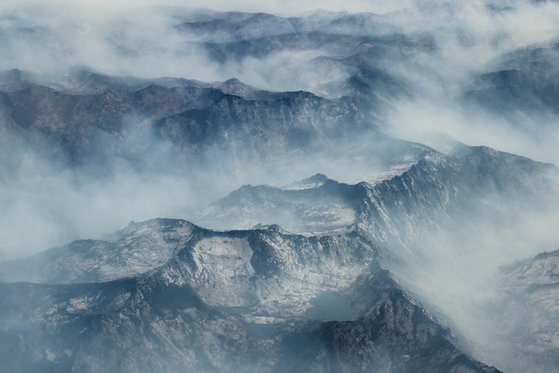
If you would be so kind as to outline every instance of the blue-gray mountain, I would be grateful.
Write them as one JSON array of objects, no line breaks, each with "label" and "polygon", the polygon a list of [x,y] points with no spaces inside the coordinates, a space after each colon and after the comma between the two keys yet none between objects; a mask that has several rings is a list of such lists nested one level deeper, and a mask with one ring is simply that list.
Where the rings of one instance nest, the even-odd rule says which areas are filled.
[{"label": "blue-gray mountain", "polygon": [[[462,338],[453,336],[441,311],[430,311],[429,302],[418,302],[412,290],[406,290],[405,266],[393,264],[417,261],[429,254],[422,246],[434,244],[425,233],[434,230],[476,231],[476,224],[484,224],[484,215],[495,216],[490,203],[470,203],[474,199],[524,196],[528,201],[531,194],[550,193],[549,176],[557,172],[556,167],[490,149],[459,146],[450,156],[424,148],[423,156],[401,173],[372,183],[342,184],[320,174],[282,189],[267,187],[245,187],[210,208],[204,217],[226,226],[228,220],[269,222],[285,219],[305,234],[291,234],[274,225],[247,230],[223,232],[207,230],[181,220],[159,219],[132,225],[102,240],[77,241],[26,259],[0,264],[0,276],[6,283],[2,285],[2,352],[7,369],[109,371],[177,371],[187,369],[199,371],[284,371],[298,369],[313,371],[378,371],[395,372],[430,371],[495,371],[470,358]],[[348,303],[354,315],[348,320],[311,320],[313,300],[323,294],[336,294]],[[389,270],[393,268],[401,273],[403,284]],[[231,216],[241,210],[246,216]]]},{"label": "blue-gray mountain", "polygon": [[[57,284],[19,282],[0,284],[0,339],[1,369],[8,371],[122,371],[139,372],[166,371],[287,371],[292,369],[321,372],[328,371],[444,372],[452,371],[497,372],[471,358],[459,350],[450,331],[408,294],[388,272],[379,266],[376,248],[357,232],[308,237],[286,233],[276,226],[248,231],[215,232],[200,228],[182,220],[157,219],[142,223],[135,223],[104,241],[76,242],[18,263],[7,263],[2,269],[4,275],[15,266],[34,267],[33,279]],[[325,292],[335,292],[348,301],[354,313],[352,320],[336,321],[311,320],[305,315],[313,298]],[[68,268],[68,263],[79,263],[79,269]]]},{"label": "blue-gray mountain", "polygon": [[176,153],[190,162],[201,163],[204,159],[204,151],[218,148],[225,154],[237,153],[244,159],[258,155],[262,157],[295,149],[309,149],[324,140],[349,136],[371,127],[362,111],[351,98],[328,100],[303,91],[278,93],[259,91],[234,80],[212,85],[178,79],[147,80],[116,78],[80,71],[69,77],[68,87],[63,83],[50,87],[35,82],[33,77],[19,71],[11,71],[4,74],[0,87],[0,109],[5,130],[24,139],[48,156],[58,161],[83,166],[102,163],[106,167],[110,166],[109,158],[118,156],[135,160],[165,144],[173,144]]},{"label": "blue-gray mountain", "polygon": [[491,111],[499,113],[507,113],[511,115],[522,113],[532,116],[545,117],[551,113],[556,114],[559,109],[559,71],[555,62],[559,54],[559,42],[549,42],[520,49],[510,53],[501,58],[495,65],[494,70],[481,75],[476,83],[472,85],[471,90],[465,95]]}]

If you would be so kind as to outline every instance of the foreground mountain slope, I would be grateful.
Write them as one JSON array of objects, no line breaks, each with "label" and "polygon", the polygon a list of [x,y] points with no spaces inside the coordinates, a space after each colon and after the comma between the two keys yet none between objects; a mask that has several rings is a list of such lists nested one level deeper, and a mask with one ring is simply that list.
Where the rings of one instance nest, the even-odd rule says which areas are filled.
[{"label": "foreground mountain slope", "polygon": [[[110,361],[114,369],[136,371],[162,370],[175,371],[185,366],[204,371],[248,370],[286,371],[300,367],[312,371],[355,371],[375,369],[382,371],[449,371],[465,368],[480,372],[487,369],[459,350],[464,337],[455,338],[440,319],[454,321],[431,299],[414,300],[433,260],[461,260],[475,253],[437,248],[437,234],[449,232],[467,237],[492,221],[512,223],[531,209],[543,209],[553,199],[555,167],[484,147],[459,146],[448,155],[420,146],[410,164],[375,181],[352,184],[339,183],[320,174],[282,188],[247,186],[213,205],[206,218],[218,213],[220,223],[237,222],[239,212],[250,219],[240,224],[256,221],[271,223],[283,218],[306,235],[291,234],[272,224],[249,230],[224,232],[210,231],[181,220],[159,219],[135,224],[100,241],[80,241],[25,259],[0,265],[0,276],[3,280],[36,281],[44,284],[13,283],[1,285],[4,298],[3,331],[7,347],[20,340],[16,351],[40,356],[28,364],[68,364],[96,370],[100,361]],[[90,333],[92,348],[76,353],[66,342],[65,327]],[[519,201],[502,211],[499,199]],[[518,332],[502,328],[502,340]],[[525,309],[518,305],[505,308],[506,312]],[[203,349],[193,349],[194,341],[202,341]],[[156,351],[142,351],[147,346],[159,346]],[[127,357],[114,362],[114,352]],[[547,356],[544,348],[532,356]],[[509,361],[521,359],[520,353]],[[550,320],[539,314],[538,320]],[[47,346],[59,346],[55,352]],[[401,278],[396,282],[391,272]],[[117,346],[106,351],[104,346]]]},{"label": "foreground mountain slope", "polygon": [[[295,368],[312,371],[369,371],[376,368],[389,372],[461,370],[474,371],[494,371],[470,359],[457,348],[449,331],[402,290],[389,273],[378,266],[375,248],[355,232],[316,237],[307,237],[289,234],[276,226],[248,231],[217,232],[196,228],[181,220],[160,219],[133,225],[116,235],[142,245],[141,237],[151,230],[149,236],[178,235],[181,243],[166,263],[147,272],[107,282],[81,283],[91,279],[88,270],[83,273],[84,278],[71,278],[64,284],[5,283],[0,285],[1,301],[0,353],[3,369],[15,370],[150,371],[279,371]],[[338,321],[312,320],[313,299],[323,293],[338,294],[335,303],[320,306],[327,310],[339,302],[348,302],[353,313]],[[59,255],[50,257],[55,264],[65,253],[58,248]],[[305,351],[300,348],[301,336],[305,337]],[[43,257],[48,268],[56,268]],[[79,253],[88,256],[87,248]]]},{"label": "foreground mountain slope", "polygon": [[372,274],[364,275],[353,285],[351,299],[353,307],[361,312],[361,316],[355,320],[343,321],[333,321],[326,323],[311,323],[300,330],[290,332],[283,341],[284,358],[280,360],[281,370],[286,372],[303,367],[305,371],[354,372],[362,371],[393,372],[498,372],[495,368],[488,367],[473,360],[447,343],[454,338],[448,329],[439,326],[431,314],[409,296],[405,291],[394,287],[391,275],[386,271],[379,271]]}]

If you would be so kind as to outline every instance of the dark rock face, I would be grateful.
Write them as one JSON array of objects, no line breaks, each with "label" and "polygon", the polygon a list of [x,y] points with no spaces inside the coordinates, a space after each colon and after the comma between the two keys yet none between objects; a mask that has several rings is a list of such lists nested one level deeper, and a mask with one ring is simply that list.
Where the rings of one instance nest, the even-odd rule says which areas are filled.
[{"label": "dark rock face", "polygon": [[[497,372],[496,368],[491,368],[477,362],[462,353],[451,343],[452,337],[449,330],[439,325],[435,319],[404,292],[393,285],[393,281],[388,273],[380,271],[372,275],[363,276],[354,286],[359,292],[354,293],[353,301],[356,307],[365,312],[355,321],[336,321],[306,325],[300,330],[291,332],[282,339],[282,350],[284,357],[281,361],[280,371],[289,371],[303,367],[305,371],[350,372],[370,371],[381,372],[428,372],[459,372],[463,371],[482,372]],[[437,351],[435,354],[426,351]]]},{"label": "dark rock face", "polygon": [[274,150],[300,148],[312,146],[314,142],[343,135],[347,130],[357,130],[365,124],[354,104],[348,100],[332,102],[304,92],[295,92],[271,101],[254,100],[248,101],[239,96],[224,95],[205,108],[188,110],[161,120],[156,125],[159,135],[184,147],[195,145],[219,144],[225,142],[229,134],[229,141],[239,141],[243,138],[251,144],[253,151],[265,154]]},{"label": "dark rock face", "polygon": [[[79,74],[71,89],[50,88],[25,80],[15,87],[7,83],[3,84],[6,90],[0,93],[0,110],[8,130],[40,146],[50,156],[65,162],[82,164],[102,160],[106,164],[111,156],[133,157],[135,152],[147,151],[159,143],[173,145],[179,154],[190,157],[190,161],[200,161],[199,153],[213,146],[221,147],[227,155],[237,144],[245,158],[254,154],[266,155],[312,146],[324,139],[350,135],[366,128],[365,117],[352,99],[328,100],[303,92],[269,93],[246,88],[245,92],[233,89],[230,82],[216,88],[190,81],[177,80],[168,82],[131,79],[123,83],[117,78],[88,74],[85,78]],[[227,92],[247,95],[234,95]]]}]

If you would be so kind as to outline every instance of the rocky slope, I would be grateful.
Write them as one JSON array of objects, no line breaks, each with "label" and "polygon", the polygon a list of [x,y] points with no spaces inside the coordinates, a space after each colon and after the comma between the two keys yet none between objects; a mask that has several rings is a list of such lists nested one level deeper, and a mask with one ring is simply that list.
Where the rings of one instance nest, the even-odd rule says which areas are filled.
[{"label": "rocky slope", "polygon": [[[539,207],[554,199],[556,168],[552,165],[535,162],[525,158],[483,147],[470,147],[458,145],[449,155],[425,148],[414,156],[411,162],[394,174],[389,173],[376,180],[354,184],[341,183],[319,175],[282,189],[268,186],[244,186],[210,207],[201,219],[222,226],[249,227],[259,222],[268,224],[279,223],[299,232],[316,232],[358,228],[382,247],[390,246],[394,250],[400,243],[404,247],[427,238],[423,233],[438,231],[466,229],[468,224],[482,224],[485,215],[491,219],[500,215],[520,213],[523,207],[521,196],[531,205],[534,200],[541,199]],[[519,199],[519,205],[500,212],[498,201],[514,197]]]},{"label": "rocky slope", "polygon": [[[205,371],[251,370],[278,371],[301,369],[312,371],[491,371],[459,350],[463,340],[451,334],[441,310],[430,312],[431,305],[416,301],[405,264],[420,264],[433,248],[429,235],[438,230],[475,231],[476,225],[500,212],[489,202],[495,198],[522,195],[528,200],[551,189],[548,177],[557,171],[554,167],[490,149],[459,146],[450,156],[426,149],[419,159],[401,172],[372,183],[343,184],[319,174],[284,188],[244,187],[219,202],[209,210],[209,219],[224,224],[239,220],[238,212],[246,215],[240,223],[290,221],[306,235],[288,233],[275,225],[263,225],[250,230],[222,232],[207,230],[181,220],[161,219],[131,225],[104,240],[75,242],[26,259],[0,265],[0,277],[5,281],[33,281],[3,284],[3,331],[6,342],[19,337],[18,353],[36,356],[29,368],[70,366],[85,370],[100,369],[103,360],[110,369],[175,371],[183,367]],[[78,352],[65,342],[66,334],[79,329],[87,341]],[[406,288],[386,269],[393,269],[405,280]],[[194,340],[201,348],[193,349]]]},{"label": "rocky slope", "polygon": [[[133,261],[125,260],[123,266],[130,270],[113,273],[113,281],[92,283],[91,271],[86,270],[73,277],[62,277],[64,284],[2,283],[0,287],[2,369],[39,371],[54,370],[149,372],[154,371],[285,371],[293,369],[322,372],[379,370],[388,372],[427,371],[497,371],[473,360],[456,348],[452,334],[402,289],[389,273],[378,266],[375,248],[359,234],[350,232],[318,237],[307,237],[290,234],[275,226],[258,230],[223,232],[209,231],[179,220],[160,219],[132,225],[115,236],[118,242],[124,240],[141,248],[146,236],[177,238],[180,243],[164,263],[142,273]],[[348,302],[353,313],[349,319],[324,321],[312,320],[312,299],[323,293],[335,293],[339,299],[324,306],[327,312],[337,302]],[[68,255],[88,257],[88,249],[70,246],[52,250],[50,258],[40,257],[47,272],[58,278],[66,271],[60,260]],[[120,257],[130,259],[135,254],[121,246],[115,249]]]}]

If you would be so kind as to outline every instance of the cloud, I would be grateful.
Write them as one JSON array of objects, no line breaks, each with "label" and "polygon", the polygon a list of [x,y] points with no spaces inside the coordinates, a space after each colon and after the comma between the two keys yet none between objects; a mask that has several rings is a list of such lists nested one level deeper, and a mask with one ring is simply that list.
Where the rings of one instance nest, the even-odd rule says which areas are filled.
[{"label": "cloud", "polygon": [[[186,2],[182,0],[125,0],[116,2],[108,0],[46,0],[39,3],[47,3],[51,6],[77,10],[97,11],[93,16],[103,15],[109,12],[119,12],[123,10],[149,6],[175,6],[193,8],[210,9],[220,11],[265,12],[280,14],[294,14],[313,11],[318,9],[332,11],[365,12],[384,13],[400,10],[410,5],[412,1],[401,1],[397,3],[386,0],[328,0],[317,2],[313,0],[271,0],[267,1],[251,0],[238,0],[234,1],[220,0],[190,0]],[[38,4],[36,0],[9,0],[5,3],[12,6],[15,4],[19,5]]]}]

